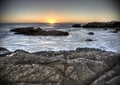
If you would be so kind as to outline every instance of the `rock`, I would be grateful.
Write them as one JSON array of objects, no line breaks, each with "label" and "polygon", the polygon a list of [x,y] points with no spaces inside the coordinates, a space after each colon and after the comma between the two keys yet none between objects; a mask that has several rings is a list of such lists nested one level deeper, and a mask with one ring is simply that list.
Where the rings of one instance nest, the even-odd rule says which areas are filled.
[{"label": "rock", "polygon": [[[120,54],[118,54],[116,53],[103,51],[99,49],[81,48],[79,48],[75,50],[77,51],[67,51],[53,52],[55,51],[50,52],[44,51],[45,52],[30,53],[25,51],[19,50],[15,51],[13,56],[9,57],[0,57],[0,84],[2,81],[2,84],[6,83],[6,85],[20,85],[24,84],[29,85],[70,85],[89,85],[95,81],[98,78],[119,62],[120,58]],[[116,81],[117,78],[111,81]]]},{"label": "rock", "polygon": [[66,36],[70,34],[67,32],[59,31],[55,30],[52,30],[48,31],[44,31],[42,35],[47,36],[49,35],[54,36],[61,36],[63,35]]},{"label": "rock", "polygon": [[91,85],[120,85],[120,66],[116,66],[114,67],[110,70],[104,74],[94,81]]},{"label": "rock", "polygon": [[27,27],[25,28],[16,28],[9,31],[14,32],[16,33],[14,34],[18,34],[31,35],[36,35],[49,36],[66,36],[70,34],[67,32],[60,31],[54,30],[46,31],[39,28],[35,29],[32,27]]},{"label": "rock", "polygon": [[94,33],[92,32],[87,33],[90,35],[94,35]]},{"label": "rock", "polygon": [[81,24],[76,24],[72,25],[72,27],[78,28],[81,27]]},{"label": "rock", "polygon": [[106,23],[98,22],[91,22],[93,23],[89,23],[82,26],[82,27],[87,28],[105,28],[106,27]]},{"label": "rock", "polygon": [[11,53],[8,49],[1,47],[0,48],[0,57],[1,57],[11,54]]},{"label": "rock", "polygon": [[104,28],[104,30],[107,30],[107,28]]},{"label": "rock", "polygon": [[120,28],[120,22],[116,21],[112,21],[112,22],[105,23],[107,24],[107,28]]},{"label": "rock", "polygon": [[90,39],[86,39],[85,41],[86,41],[90,42],[94,40]]},{"label": "rock", "polygon": [[110,22],[95,22],[89,23],[85,25],[84,25],[81,27],[88,28],[119,28],[120,26],[120,22],[114,21]]},{"label": "rock", "polygon": [[109,32],[111,33],[118,33],[118,31],[116,30],[112,31]]},{"label": "rock", "polygon": [[120,28],[116,28],[116,31],[120,31]]}]

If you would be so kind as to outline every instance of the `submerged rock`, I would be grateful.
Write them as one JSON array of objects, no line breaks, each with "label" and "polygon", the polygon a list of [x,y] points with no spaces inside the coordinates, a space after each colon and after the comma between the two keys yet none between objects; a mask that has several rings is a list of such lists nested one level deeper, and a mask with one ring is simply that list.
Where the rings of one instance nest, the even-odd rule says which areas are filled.
[{"label": "submerged rock", "polygon": [[72,27],[78,28],[81,27],[81,24],[76,24],[72,25]]},{"label": "submerged rock", "polygon": [[18,34],[31,35],[36,35],[49,36],[66,36],[70,34],[67,32],[54,30],[47,31],[43,30],[40,28],[34,29],[34,27],[26,27],[24,28],[16,28],[9,31],[14,32],[16,33],[14,34]]},{"label": "submerged rock", "polygon": [[90,35],[94,35],[94,33],[92,32],[87,33]]},{"label": "submerged rock", "polygon": [[108,31],[111,33],[118,33],[118,31],[116,30],[112,31]]},{"label": "submerged rock", "polygon": [[86,41],[90,42],[94,40],[90,39],[86,39],[85,41]]},{"label": "submerged rock", "polygon": [[23,84],[30,85],[71,85],[89,85],[102,75],[119,62],[120,58],[120,54],[115,54],[117,53],[103,51],[99,49],[81,48],[79,48],[75,51],[67,51],[53,52],[55,51],[47,52],[48,51],[34,53],[30,53],[25,51],[19,50],[15,51],[13,56],[9,57],[0,57],[0,83],[5,83],[6,81],[6,85],[19,85]]}]

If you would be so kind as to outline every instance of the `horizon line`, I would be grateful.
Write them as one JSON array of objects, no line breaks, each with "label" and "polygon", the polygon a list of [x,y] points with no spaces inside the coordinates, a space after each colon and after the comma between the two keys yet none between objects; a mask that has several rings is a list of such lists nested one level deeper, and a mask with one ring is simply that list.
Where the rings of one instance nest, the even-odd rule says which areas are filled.
[{"label": "horizon line", "polygon": [[[43,24],[41,23],[46,24],[51,24],[47,22],[0,22],[0,24],[8,24],[6,23],[10,24],[14,23],[13,24],[15,23],[18,24],[22,24],[27,23],[25,24],[29,23],[28,24],[32,23],[30,24],[34,23],[32,24],[36,23],[40,23]],[[83,22],[59,22],[53,24],[67,23],[84,23],[97,22],[120,22],[120,20],[114,20],[112,21],[95,21]]]}]

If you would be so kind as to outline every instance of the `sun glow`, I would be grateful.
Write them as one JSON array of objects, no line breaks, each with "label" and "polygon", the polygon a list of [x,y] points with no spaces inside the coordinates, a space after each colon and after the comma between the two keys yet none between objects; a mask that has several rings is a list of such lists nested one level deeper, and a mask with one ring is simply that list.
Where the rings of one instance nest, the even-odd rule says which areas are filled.
[{"label": "sun glow", "polygon": [[52,24],[56,23],[56,20],[54,18],[50,18],[49,20],[48,18],[48,23]]}]

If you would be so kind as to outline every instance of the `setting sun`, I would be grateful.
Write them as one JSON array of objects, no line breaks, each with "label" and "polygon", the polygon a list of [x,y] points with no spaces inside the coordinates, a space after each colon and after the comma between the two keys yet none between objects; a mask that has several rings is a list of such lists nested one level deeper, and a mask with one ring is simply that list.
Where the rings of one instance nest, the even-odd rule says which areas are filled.
[{"label": "setting sun", "polygon": [[48,18],[48,23],[52,24],[56,23],[56,20],[52,18],[50,18],[49,20]]}]

